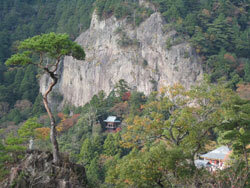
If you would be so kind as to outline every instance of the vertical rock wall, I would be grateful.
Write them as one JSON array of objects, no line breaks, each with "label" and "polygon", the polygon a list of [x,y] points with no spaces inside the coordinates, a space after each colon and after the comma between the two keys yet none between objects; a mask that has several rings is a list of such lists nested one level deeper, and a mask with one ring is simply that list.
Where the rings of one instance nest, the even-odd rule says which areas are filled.
[{"label": "vertical rock wall", "polygon": [[[167,41],[171,39],[172,41],[176,40],[176,31],[163,32],[165,24],[159,13],[154,13],[138,27],[134,28],[132,25],[127,23],[126,19],[122,20],[118,20],[114,17],[101,21],[99,21],[96,14],[93,14],[92,20],[90,28],[79,36],[76,40],[84,49],[86,53],[86,61],[80,61],[76,60],[71,57],[66,57],[64,60],[61,78],[58,89],[64,95],[64,102],[68,102],[76,106],[83,105],[90,100],[92,96],[102,90],[108,94],[119,80],[123,79],[127,81],[130,87],[148,94],[154,90],[164,86],[170,85],[176,83],[180,83],[188,88],[202,78],[202,69],[199,57],[187,42],[184,41],[176,45],[167,48]],[[46,84],[42,80],[42,89]]]}]

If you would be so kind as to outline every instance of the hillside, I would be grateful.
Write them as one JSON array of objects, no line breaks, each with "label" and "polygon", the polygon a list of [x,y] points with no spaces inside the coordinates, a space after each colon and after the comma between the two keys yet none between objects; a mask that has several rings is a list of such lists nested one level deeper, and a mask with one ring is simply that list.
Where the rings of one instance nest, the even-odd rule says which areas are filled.
[{"label": "hillside", "polygon": [[[197,0],[59,0],[48,1],[34,0],[12,0],[0,3],[0,143],[0,186],[11,187],[33,186],[76,187],[220,187],[249,187],[250,108],[249,89],[250,62],[249,58],[250,44],[249,34],[250,28],[250,0],[213,0],[209,1]],[[213,158],[208,160],[201,157],[222,146],[229,151],[225,158]],[[38,92],[44,92],[51,83],[43,70],[51,77],[58,81],[49,96],[49,100]],[[56,147],[55,139],[59,145],[58,161],[54,151]],[[67,34],[57,34],[52,32],[66,32]],[[197,161],[205,167],[197,166]],[[29,37],[33,38],[20,42]],[[44,69],[37,68],[38,64]],[[43,103],[47,105],[45,111]]]}]

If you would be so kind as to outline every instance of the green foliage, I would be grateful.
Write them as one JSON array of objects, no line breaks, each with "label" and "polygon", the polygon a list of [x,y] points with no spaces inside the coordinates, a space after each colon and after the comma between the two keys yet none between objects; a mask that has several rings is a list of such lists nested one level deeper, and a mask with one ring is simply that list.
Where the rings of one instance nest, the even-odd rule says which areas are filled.
[{"label": "green foliage", "polygon": [[103,149],[103,153],[108,156],[114,156],[118,154],[121,155],[122,151],[121,147],[119,141],[120,143],[120,134],[118,133],[114,134],[116,135],[110,134],[108,135],[104,142]]},{"label": "green foliage", "polygon": [[128,15],[131,14],[131,5],[132,7],[131,1],[127,3],[126,3],[122,0],[97,0],[95,4],[95,5],[97,12],[98,16],[101,18],[106,18],[114,14],[118,19]]},{"label": "green foliage", "polygon": [[102,182],[103,178],[103,175],[101,167],[100,169],[99,161],[97,157],[95,157],[95,158],[91,160],[90,164],[87,168],[86,173],[88,180],[89,185],[92,187],[99,187]]},{"label": "green foliage", "polygon": [[137,48],[140,44],[140,42],[136,39],[132,39],[128,36],[127,35],[125,32],[121,32],[121,34],[120,39],[117,40],[117,44],[122,47],[136,46]]},{"label": "green foliage", "polygon": [[[212,57],[218,56],[222,50],[230,54],[235,54],[235,59],[236,61],[242,58],[249,58],[250,40],[249,35],[249,24],[247,23],[250,15],[248,10],[249,2],[247,1],[241,1],[238,3],[232,0],[225,1],[213,0],[215,1],[183,0],[152,0],[151,2],[155,5],[157,10],[160,11],[165,19],[177,32],[182,35],[188,35],[193,45],[196,49],[197,53],[203,57],[203,61],[207,63],[217,65],[216,67],[212,66],[208,67],[204,66],[207,72],[217,75],[212,77],[212,81],[217,82],[221,77],[226,76],[229,81],[234,77],[227,75],[234,74],[232,75],[238,74],[240,79],[234,84],[231,86],[234,88],[236,84],[240,82],[243,77],[245,82],[248,79],[238,72],[235,73],[235,68],[240,67],[240,64],[235,64],[234,69],[228,70],[228,66],[223,61],[211,60]],[[172,43],[169,39],[166,44],[168,49],[172,47]],[[223,72],[225,68],[228,72]]]},{"label": "green foliage", "polygon": [[16,124],[20,123],[21,121],[25,119],[25,115],[24,117],[18,109],[12,109],[9,113],[2,117],[0,122],[2,123],[3,122],[7,121],[11,121],[15,123]]},{"label": "green foliage", "polygon": [[18,130],[18,135],[23,138],[29,140],[27,139],[34,138],[35,136],[35,129],[38,128],[42,127],[42,125],[38,123],[37,122],[37,118],[33,117],[35,118],[29,118]]},{"label": "green foliage", "polygon": [[96,12],[100,19],[104,19],[109,17],[113,15],[118,19],[127,18],[127,20],[135,26],[139,26],[142,21],[143,21],[150,16],[153,12],[150,8],[147,8],[139,5],[137,1],[131,0],[98,0],[95,2]]},{"label": "green foliage", "polygon": [[43,114],[41,113],[45,112],[45,110],[42,100],[42,95],[40,94],[36,97],[32,110],[32,114],[34,115]]},{"label": "green foliage", "polygon": [[8,173],[9,170],[5,168],[5,163],[9,158],[8,154],[7,153],[6,147],[0,142],[0,180],[1,182],[3,178],[4,180],[4,178]]},{"label": "green foliage", "polygon": [[118,84],[117,82],[114,88],[114,90],[116,95],[121,98],[124,94],[124,93],[128,92],[130,88],[129,87],[127,82],[123,79],[119,80]]},{"label": "green foliage", "polygon": [[[97,131],[93,131],[96,127],[100,128],[99,119],[97,114],[102,114],[104,108],[107,111],[116,105],[122,103],[114,95],[107,97],[102,93],[94,96],[90,102],[81,108],[82,113],[77,124],[66,133],[60,136],[60,144],[64,151],[70,152],[73,160],[85,165],[87,176],[91,186],[102,187],[167,187],[183,185],[188,187],[198,182],[205,186],[212,182],[216,185],[228,185],[226,177],[229,169],[216,177],[203,170],[196,169],[193,163],[196,155],[207,151],[207,147],[210,141],[219,141],[223,140],[223,143],[228,143],[235,148],[235,152],[240,159],[244,159],[244,151],[248,152],[248,150],[243,150],[242,144],[247,145],[249,136],[247,123],[249,118],[248,101],[236,100],[234,92],[230,89],[225,88],[224,84],[214,85],[204,82],[199,86],[192,88],[188,91],[179,85],[161,89],[160,93],[155,92],[146,98],[143,93],[133,91],[127,103],[130,112],[122,115],[127,118],[123,122],[127,126],[123,126],[121,131],[117,133],[108,133],[101,130]],[[126,82],[121,81],[117,84],[119,93],[127,92]],[[234,177],[241,177],[240,180],[245,179],[241,174],[247,170],[236,171]],[[216,134],[218,134],[221,138],[217,140]],[[233,128],[234,132],[230,132],[229,128]],[[112,99],[111,103],[107,102]],[[237,124],[239,122],[243,124]]]},{"label": "green foliage", "polygon": [[5,141],[5,148],[8,153],[11,157],[6,160],[9,162],[14,163],[19,161],[23,156],[23,152],[25,151],[26,147],[23,145],[25,141],[26,140],[22,138],[17,135],[14,135],[14,133],[10,133],[6,138]]},{"label": "green foliage", "polygon": [[39,85],[37,84],[37,80],[35,75],[37,74],[36,66],[30,65],[26,68],[24,76],[21,83],[19,87],[19,93],[22,93],[22,99],[26,99],[34,103],[37,96],[37,94],[39,90]]},{"label": "green foliage", "polygon": [[[1,15],[0,16],[1,23],[0,24],[0,101],[9,102],[11,109],[17,100],[26,99],[30,100],[33,103],[38,95],[38,82],[36,76],[36,70],[34,69],[30,72],[29,68],[22,70],[24,73],[20,73],[20,69],[16,70],[10,69],[9,72],[2,62],[3,62],[12,55],[11,54],[16,53],[16,49],[19,44],[19,41],[23,40],[29,37],[44,33],[54,32],[65,33],[65,32],[69,34],[71,39],[75,39],[78,35],[89,27],[91,18],[91,14],[93,10],[93,4],[95,0],[85,0],[87,1],[77,0],[72,3],[71,1],[63,0],[56,0],[43,2],[39,0],[31,1],[26,0],[22,1],[9,0],[1,3],[0,8]],[[13,56],[13,61],[20,65],[20,63],[29,64],[35,57],[29,55],[27,51],[25,51]],[[72,54],[78,59],[77,54],[79,54],[79,49],[77,46],[73,46]],[[44,110],[39,106],[40,110],[36,110],[36,115]],[[30,82],[26,81],[31,78]],[[2,121],[6,120],[6,118],[1,120]],[[20,87],[22,82],[22,89]],[[29,71],[28,75],[25,74]],[[15,82],[13,79],[16,77]],[[24,81],[21,80],[25,77]]]},{"label": "green foliage", "polygon": [[12,56],[12,60],[10,60],[10,59],[6,61],[6,65],[11,65],[12,63],[11,61],[15,62],[15,65],[26,65],[30,63],[32,62],[30,61],[32,61],[30,57],[27,56],[31,54],[30,53],[26,51],[26,52],[20,54],[16,54]]},{"label": "green foliage", "polygon": [[[25,74],[20,84],[19,91],[22,95],[22,99],[27,99],[34,103],[36,96],[39,89],[35,75],[37,72],[34,67],[37,66],[51,75],[54,76],[54,73],[57,69],[62,57],[66,55],[70,55],[77,59],[82,60],[85,58],[85,53],[81,46],[76,43],[77,42],[72,42],[67,34],[56,34],[52,32],[47,34],[38,35],[27,39],[23,41],[18,44],[19,53],[13,55],[6,61],[6,65],[11,66],[16,65],[20,65],[24,66],[28,65],[26,68]],[[55,62],[50,62],[50,68],[48,68],[48,64],[44,65],[44,60],[46,57]],[[20,76],[20,74],[16,74],[14,86],[17,86],[18,79]],[[34,57],[39,58],[39,62],[38,63]],[[14,120],[16,123],[20,121],[19,118],[18,120]],[[37,104],[36,108],[39,108],[39,104]],[[6,89],[3,86],[2,89]],[[38,109],[33,110],[37,111]],[[36,102],[39,103],[39,101]]]},{"label": "green foliage", "polygon": [[250,60],[248,60],[245,62],[244,69],[244,74],[245,72],[244,76],[244,80],[248,82],[250,82]]},{"label": "green foliage", "polygon": [[130,114],[133,114],[135,116],[140,114],[142,110],[141,107],[145,104],[147,99],[145,95],[143,94],[145,93],[139,92],[132,92],[131,95],[129,102],[129,108]]},{"label": "green foliage", "polygon": [[234,99],[230,101],[230,103],[225,104],[224,108],[225,112],[225,116],[224,114],[225,119],[223,123],[219,128],[220,132],[220,141],[225,144],[230,144],[232,147],[233,151],[235,155],[241,155],[245,156],[245,160],[248,160],[248,156],[250,151],[248,147],[248,146],[250,142],[250,101],[241,99],[239,97],[235,97]]},{"label": "green foliage", "polygon": [[4,61],[4,59],[8,57],[13,53],[14,49],[12,45],[15,41],[24,39],[38,34],[51,32],[56,31],[62,33],[68,33],[73,39],[81,32],[85,30],[89,27],[94,0],[89,0],[85,1],[77,0],[73,3],[69,1],[65,0],[61,0],[47,1],[45,2],[37,0],[31,2],[26,0],[21,2],[18,2],[14,0],[8,0],[10,1],[2,2],[0,9],[1,14],[0,16],[1,20],[0,27],[0,61]]},{"label": "green foliage", "polygon": [[143,151],[138,151],[134,150],[128,155],[123,158],[118,162],[114,168],[110,168],[107,173],[106,182],[114,184],[119,187],[126,187],[130,186],[135,187],[170,187],[179,184],[181,179],[185,179],[190,175],[191,169],[186,161],[186,157],[180,149],[167,149],[166,144],[160,143],[148,149],[143,149]]},{"label": "green foliage", "polygon": [[83,143],[81,149],[79,156],[79,163],[86,165],[89,165],[93,159],[99,155],[102,149],[101,146],[101,141],[100,137],[94,137],[94,139],[92,139],[86,138]]},{"label": "green foliage", "polygon": [[[196,152],[205,152],[205,146],[211,139],[216,140],[216,135],[212,133],[218,126],[219,142],[230,144],[234,149],[234,154],[241,158],[250,151],[245,147],[249,144],[249,106],[248,102],[232,97],[232,91],[226,89],[221,86],[216,87],[205,85],[187,92],[178,88],[172,89],[173,99],[162,93],[151,94],[147,99],[143,93],[133,92],[126,103],[128,110],[121,117],[127,117],[128,126],[123,128],[122,132],[118,134],[108,134],[105,140],[106,133],[102,129],[103,119],[112,113],[110,109],[118,104],[122,104],[122,98],[130,89],[125,81],[120,81],[116,86],[115,90],[106,97],[103,91],[95,95],[88,104],[75,110],[81,114],[78,123],[60,136],[60,146],[63,151],[69,152],[73,160],[86,165],[86,170],[89,182],[94,187],[100,186],[137,187],[168,187],[182,185],[191,187],[190,181],[197,181],[191,178],[201,179],[200,171],[196,170],[197,177],[193,176],[193,170],[190,166]],[[18,55],[14,55],[7,64],[27,65],[39,58],[29,51],[33,51],[39,54],[41,49],[49,56],[55,58],[65,55],[72,55],[79,59],[83,58],[81,49],[69,42],[68,38],[74,38],[89,26],[93,2],[97,9],[97,13],[101,19],[107,18],[113,15],[119,19],[125,18],[136,27],[152,13],[151,9],[139,6],[138,1],[128,0],[89,0],[85,1],[77,0],[73,3],[65,0],[45,1],[18,1],[10,0],[0,4],[1,19],[0,28],[0,61],[3,61],[15,51],[17,46],[23,48]],[[202,57],[205,70],[210,73],[210,80],[215,83],[223,77],[230,81],[228,86],[235,89],[237,84],[241,81],[249,82],[249,49],[249,1],[221,0],[206,1],[192,0],[149,0],[168,22],[166,32],[173,29],[177,30],[177,36],[186,36],[167,41],[167,49],[189,38],[195,48],[197,53]],[[30,65],[22,69],[12,69],[7,71],[6,67],[0,63],[0,102],[5,101],[13,108],[17,100],[26,99],[35,103],[31,112],[36,115],[45,110],[41,104],[41,96],[36,97],[38,92],[35,68]],[[24,144],[23,138],[13,135],[7,138],[3,146],[0,142],[0,166],[8,153],[22,151]],[[18,123],[27,117],[20,110],[14,109],[1,119]],[[138,41],[131,39],[118,30],[117,34],[121,34],[121,44],[125,46],[138,45]],[[215,187],[219,181],[228,182],[229,169],[224,172],[223,178],[219,174],[212,182]],[[34,134],[31,130],[23,125],[20,129],[20,134],[26,137]],[[19,43],[14,41],[23,39],[41,33],[48,33],[45,38],[34,37]],[[62,33],[67,32],[69,36],[61,35],[57,39],[53,31]],[[236,180],[242,174],[236,167],[234,176]],[[124,147],[132,147],[133,151],[126,155]],[[210,181],[212,177],[205,173],[206,182]],[[194,100],[197,105],[189,106]],[[10,159],[15,161],[19,159],[18,154],[15,159]],[[31,128],[37,125],[30,123]],[[71,106],[68,110],[74,111]],[[133,146],[139,147],[137,151]]]},{"label": "green foliage", "polygon": [[[85,54],[83,50],[80,45],[79,46],[76,42],[72,42],[67,34],[56,34],[52,32],[53,33],[39,35],[25,40],[21,42],[20,43],[18,47],[19,50],[23,50],[25,51],[21,53],[21,58],[17,58],[18,54],[13,55],[13,56],[6,61],[6,65],[10,66],[11,65],[16,65],[37,64],[32,62],[31,61],[31,52],[33,53],[32,55],[37,55],[39,58],[39,55],[44,56],[46,56],[50,58],[57,59],[61,58],[63,56],[68,55],[72,56],[77,59],[82,60],[85,58]],[[43,62],[39,62],[40,64]]]}]

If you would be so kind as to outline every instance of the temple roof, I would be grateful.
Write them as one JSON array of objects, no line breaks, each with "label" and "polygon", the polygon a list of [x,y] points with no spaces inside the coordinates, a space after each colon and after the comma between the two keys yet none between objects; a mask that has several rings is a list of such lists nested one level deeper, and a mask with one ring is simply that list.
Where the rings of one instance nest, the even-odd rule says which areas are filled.
[{"label": "temple roof", "polygon": [[120,121],[116,119],[118,118],[115,116],[107,116],[109,117],[105,120],[103,121],[106,122],[111,122],[120,123]]},{"label": "temple roof", "polygon": [[221,160],[225,160],[228,155],[230,151],[230,149],[226,146],[222,146],[212,151],[207,153],[208,154],[201,155],[200,157],[208,159]]}]

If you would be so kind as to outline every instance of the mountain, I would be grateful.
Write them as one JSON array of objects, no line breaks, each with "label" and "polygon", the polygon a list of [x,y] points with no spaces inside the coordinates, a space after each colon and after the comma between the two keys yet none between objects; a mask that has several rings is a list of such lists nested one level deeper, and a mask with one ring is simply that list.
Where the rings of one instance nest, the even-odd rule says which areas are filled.
[{"label": "mountain", "polygon": [[[99,20],[97,15],[93,12],[90,28],[79,36],[76,40],[85,50],[86,54],[86,61],[80,61],[74,60],[71,56],[64,59],[60,74],[61,78],[58,87],[58,91],[63,95],[64,103],[69,103],[78,106],[84,105],[96,94],[103,89],[107,95],[113,90],[115,85],[121,79],[125,80],[132,89],[149,94],[153,91],[175,83],[179,83],[188,88],[192,85],[201,80],[203,73],[201,65],[201,60],[189,43],[184,39],[180,40],[175,30],[164,31],[165,23],[160,13],[154,13],[137,27],[135,27],[126,19],[118,20],[113,16],[104,20]],[[48,82],[47,78],[43,77],[40,84],[41,91],[44,91]],[[171,47],[167,44],[169,40],[173,41]]]}]

